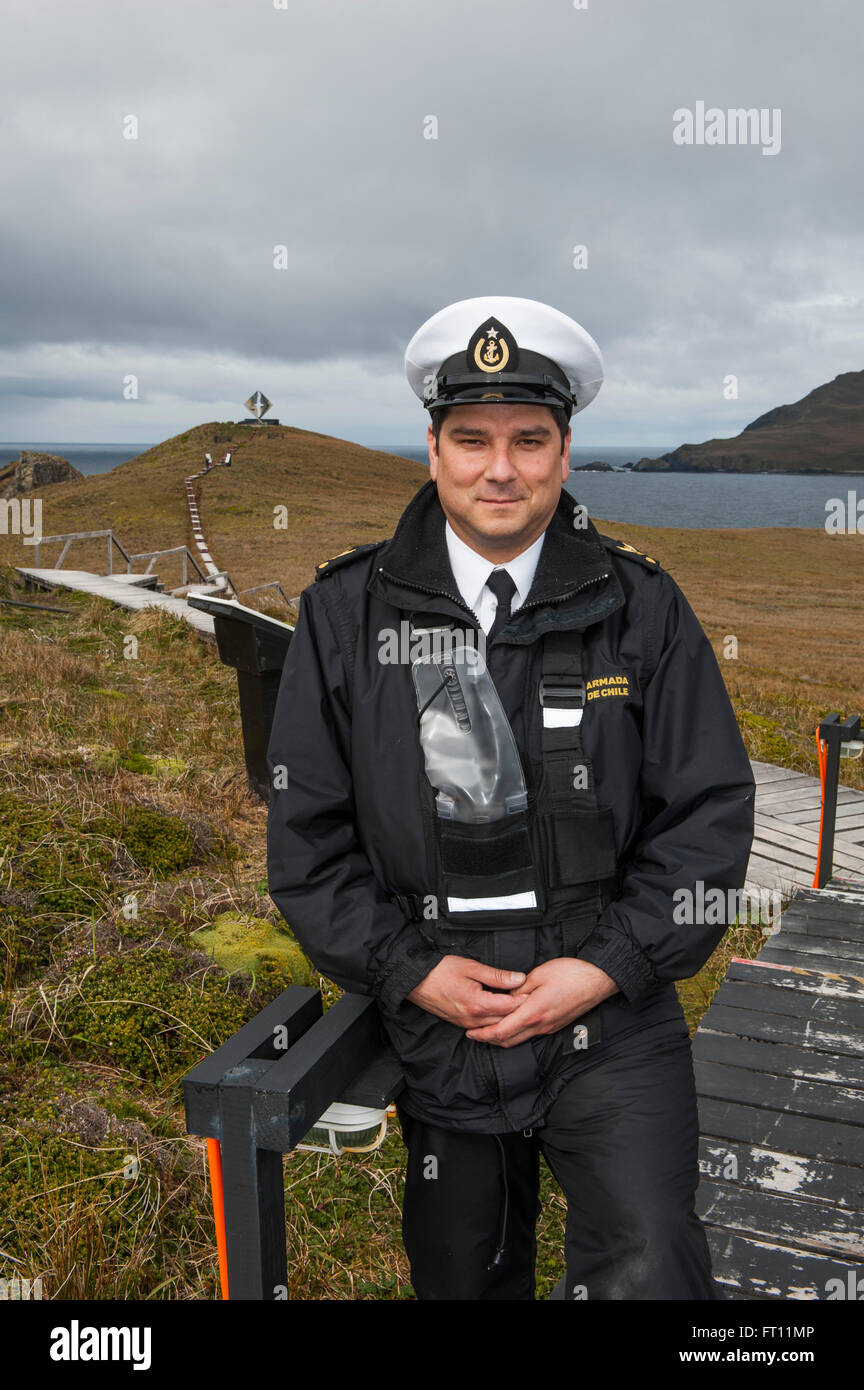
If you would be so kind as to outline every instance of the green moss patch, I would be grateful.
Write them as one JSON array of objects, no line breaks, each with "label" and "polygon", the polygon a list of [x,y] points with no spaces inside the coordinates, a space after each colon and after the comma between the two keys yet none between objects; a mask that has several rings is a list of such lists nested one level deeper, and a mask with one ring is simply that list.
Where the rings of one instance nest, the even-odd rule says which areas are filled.
[{"label": "green moss patch", "polygon": [[259,972],[263,961],[269,959],[282,964],[290,974],[291,982],[300,985],[310,985],[317,982],[317,975],[299,946],[279,925],[264,918],[226,912],[214,919],[211,925],[195,932],[190,941],[196,948],[207,951],[227,971]]}]

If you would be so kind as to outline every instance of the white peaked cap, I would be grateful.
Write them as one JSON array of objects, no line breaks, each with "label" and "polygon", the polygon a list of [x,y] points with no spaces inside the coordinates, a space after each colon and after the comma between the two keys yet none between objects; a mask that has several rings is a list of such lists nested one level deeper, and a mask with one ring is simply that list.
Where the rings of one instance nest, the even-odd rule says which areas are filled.
[{"label": "white peaked cap", "polygon": [[[405,351],[405,371],[413,392],[428,406],[436,397],[435,380],[443,363],[458,353],[467,353],[472,335],[490,319],[505,325],[520,351],[539,354],[554,363],[565,376],[576,403],[571,413],[576,414],[592,402],[603,382],[603,360],[597,343],[579,323],[557,309],[539,301],[511,296],[482,296],[453,303],[434,314],[414,334]],[[506,383],[506,367],[496,379]]]}]

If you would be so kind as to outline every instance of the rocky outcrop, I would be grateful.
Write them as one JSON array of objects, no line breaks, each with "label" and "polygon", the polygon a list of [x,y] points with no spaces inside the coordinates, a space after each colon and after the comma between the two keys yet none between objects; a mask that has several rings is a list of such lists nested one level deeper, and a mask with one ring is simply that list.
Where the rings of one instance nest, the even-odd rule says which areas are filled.
[{"label": "rocky outcrop", "polygon": [[611,465],[604,461],[596,461],[583,465],[576,466],[572,471],[610,472],[614,471]]},{"label": "rocky outcrop", "polygon": [[657,458],[642,458],[633,471],[784,473],[839,473],[864,474],[864,371],[843,373],[832,381],[818,387],[796,403],[778,406],[752,421],[737,437],[713,439],[700,444],[686,444]]},{"label": "rocky outcrop", "polygon": [[34,451],[21,451],[19,458],[0,470],[0,498],[8,499],[32,492],[54,484],[83,478],[83,474],[62,457]]}]

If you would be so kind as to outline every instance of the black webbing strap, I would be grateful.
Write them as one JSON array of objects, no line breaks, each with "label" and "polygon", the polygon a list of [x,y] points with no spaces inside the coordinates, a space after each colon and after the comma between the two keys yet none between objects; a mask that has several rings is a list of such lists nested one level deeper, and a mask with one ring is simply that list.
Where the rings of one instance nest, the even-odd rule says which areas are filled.
[{"label": "black webbing strap", "polygon": [[425,901],[421,895],[415,893],[403,894],[394,893],[390,895],[390,902],[399,908],[409,921],[415,921],[422,920]]},{"label": "black webbing strap", "polygon": [[[594,809],[597,804],[593,772],[583,747],[580,724],[576,723],[560,727],[550,727],[541,722],[541,746],[547,784],[555,810]],[[539,693],[542,722],[544,709],[576,711],[586,707],[586,690],[583,666],[583,646],[582,633],[575,630],[548,633],[542,638],[541,679]]]}]

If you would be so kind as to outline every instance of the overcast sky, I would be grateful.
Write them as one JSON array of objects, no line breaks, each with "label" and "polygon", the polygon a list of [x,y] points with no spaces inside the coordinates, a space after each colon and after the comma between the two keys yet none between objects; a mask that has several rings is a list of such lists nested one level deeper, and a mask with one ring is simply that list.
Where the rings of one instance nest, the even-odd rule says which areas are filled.
[{"label": "overcast sky", "polygon": [[[264,390],[281,422],[370,443],[421,444],[427,418],[402,374],[403,348],[422,320],[453,300],[497,293],[547,300],[582,323],[602,347],[607,378],[595,402],[574,420],[574,444],[668,445],[736,434],[746,422],[845,371],[864,370],[861,117],[864,28],[861,0],[586,0],[379,0],[5,0],[2,106],[2,338],[0,342],[0,440],[153,442],[208,419],[239,419],[251,391]],[[756,107],[770,123],[758,144],[678,144],[674,112]],[[123,399],[124,378],[137,377],[138,400]],[[573,268],[575,246],[587,247],[587,268]],[[287,269],[273,267],[276,246],[287,246]],[[724,399],[724,379],[738,380],[738,399]]]}]

